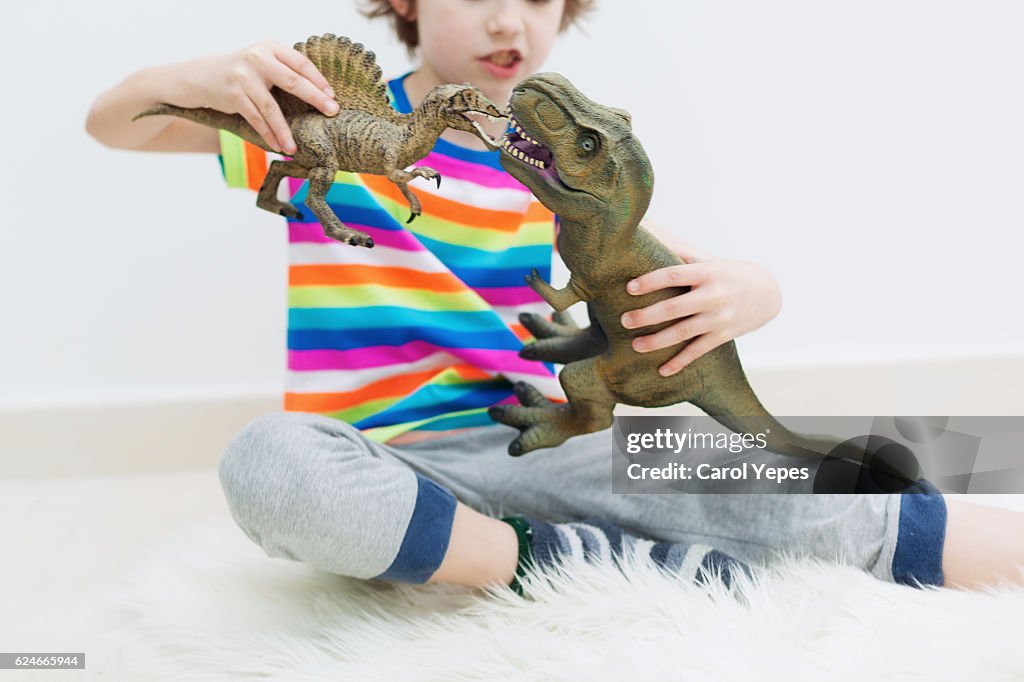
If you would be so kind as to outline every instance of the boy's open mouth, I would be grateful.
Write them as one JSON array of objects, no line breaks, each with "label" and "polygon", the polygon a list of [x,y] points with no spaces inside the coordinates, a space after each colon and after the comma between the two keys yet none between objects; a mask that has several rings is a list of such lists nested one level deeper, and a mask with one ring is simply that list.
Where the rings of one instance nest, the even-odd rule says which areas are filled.
[{"label": "boy's open mouth", "polygon": [[509,67],[521,61],[521,56],[518,50],[513,49],[511,50],[502,50],[491,53],[482,59],[501,67]]}]

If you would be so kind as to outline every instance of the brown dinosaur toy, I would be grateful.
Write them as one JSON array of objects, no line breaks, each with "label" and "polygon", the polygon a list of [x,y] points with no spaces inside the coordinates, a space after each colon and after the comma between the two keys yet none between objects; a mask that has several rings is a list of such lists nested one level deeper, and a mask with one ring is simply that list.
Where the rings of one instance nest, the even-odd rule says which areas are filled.
[{"label": "brown dinosaur toy", "polygon": [[666,328],[672,321],[637,329],[625,329],[620,322],[621,314],[687,292],[690,287],[668,288],[637,297],[627,293],[626,283],[644,273],[683,262],[640,225],[653,192],[653,171],[644,150],[632,132],[629,112],[593,103],[558,73],[537,74],[517,85],[512,94],[510,123],[515,127],[501,142],[501,165],[559,217],[558,250],[571,273],[567,287],[557,290],[534,273],[526,282],[558,312],[580,301],[587,301],[591,326],[580,330],[565,313],[556,312],[553,323],[536,314],[521,314],[520,321],[538,338],[519,352],[523,358],[565,364],[559,378],[569,403],[551,403],[535,387],[519,381],[514,388],[521,405],[493,405],[488,411],[493,419],[522,431],[509,447],[509,453],[517,456],[536,449],[556,446],[571,437],[607,428],[613,424],[613,409],[618,402],[649,408],[691,402],[731,430],[745,432],[742,417],[756,417],[769,426],[767,449],[783,454],[812,458],[829,454],[863,463],[865,452],[832,438],[796,435],[777,422],[759,401],[745,376],[733,341],[715,348],[670,377],[660,376],[658,368],[681,350],[682,344],[643,354],[632,349],[632,339]]},{"label": "brown dinosaur toy", "polygon": [[[325,198],[338,170],[384,175],[398,186],[411,206],[410,222],[421,213],[421,203],[407,185],[414,177],[433,178],[440,187],[441,177],[437,171],[428,167],[405,168],[426,157],[446,127],[476,133],[493,149],[498,146],[467,113],[479,114],[491,120],[505,115],[477,89],[469,85],[444,84],[434,88],[412,114],[400,114],[390,105],[374,53],[345,37],[328,34],[295,44],[295,49],[306,56],[327,79],[341,110],[330,118],[311,105],[276,87],[271,90],[295,138],[297,150],[292,160],[273,160],[255,202],[260,208],[298,220],[302,212],[277,198],[277,189],[283,177],[309,178],[307,204],[323,227],[326,235],[340,241],[372,248],[373,240],[365,233],[346,227],[328,206]],[[135,116],[171,115],[229,131],[266,150],[274,151],[240,114],[228,114],[208,108],[184,108],[162,103]]]}]

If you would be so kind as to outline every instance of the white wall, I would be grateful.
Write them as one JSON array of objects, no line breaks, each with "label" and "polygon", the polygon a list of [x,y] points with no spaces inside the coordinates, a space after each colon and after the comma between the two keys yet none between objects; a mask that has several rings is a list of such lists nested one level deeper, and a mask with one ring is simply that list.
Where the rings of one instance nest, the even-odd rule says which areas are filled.
[{"label": "white wall", "polygon": [[[782,283],[786,303],[780,319],[739,342],[747,366],[816,365],[1022,353],[1024,322],[1018,317],[1024,221],[1024,93],[1020,86],[1024,5],[1016,1],[968,0],[694,0],[674,2],[604,0],[584,33],[569,33],[548,61],[595,100],[629,109],[658,174],[652,216],[710,251],[768,263]],[[280,390],[285,356],[285,234],[283,220],[255,208],[252,193],[224,189],[215,157],[200,155],[159,155],[107,150],[84,134],[84,120],[94,96],[137,68],[241,47],[266,36],[288,43],[327,31],[354,36],[376,50],[388,76],[407,68],[406,57],[383,24],[369,24],[344,0],[144,3],[110,0],[97,3],[45,0],[6,8],[0,42],[5,94],[0,110],[5,154],[0,239],[0,406],[112,398],[272,394]]]}]

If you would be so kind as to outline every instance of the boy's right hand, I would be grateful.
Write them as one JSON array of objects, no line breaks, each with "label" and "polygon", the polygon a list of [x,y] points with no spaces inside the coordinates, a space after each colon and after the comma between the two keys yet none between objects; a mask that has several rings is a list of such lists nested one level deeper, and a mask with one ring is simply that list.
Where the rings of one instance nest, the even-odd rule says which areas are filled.
[{"label": "boy's right hand", "polygon": [[308,58],[293,48],[271,40],[264,40],[233,53],[200,58],[186,63],[185,90],[174,104],[184,107],[206,107],[230,114],[238,113],[244,117],[272,148],[289,155],[295,154],[296,146],[289,127],[277,103],[271,94],[271,88],[275,86],[296,96],[329,116],[337,115],[339,108],[328,82]]}]

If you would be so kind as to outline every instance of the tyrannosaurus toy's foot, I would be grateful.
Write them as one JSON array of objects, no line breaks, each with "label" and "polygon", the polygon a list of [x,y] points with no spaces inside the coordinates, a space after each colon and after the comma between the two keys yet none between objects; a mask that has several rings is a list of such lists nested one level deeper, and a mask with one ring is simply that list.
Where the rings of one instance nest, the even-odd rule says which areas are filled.
[{"label": "tyrannosaurus toy's foot", "polygon": [[517,382],[514,386],[514,393],[523,405],[496,405],[489,408],[488,413],[491,418],[500,423],[517,428],[521,431],[520,435],[509,444],[508,451],[511,456],[519,456],[536,449],[556,446],[562,443],[572,434],[563,429],[562,425],[567,412],[571,407],[567,404],[553,403],[546,398],[534,387],[524,382]]}]

